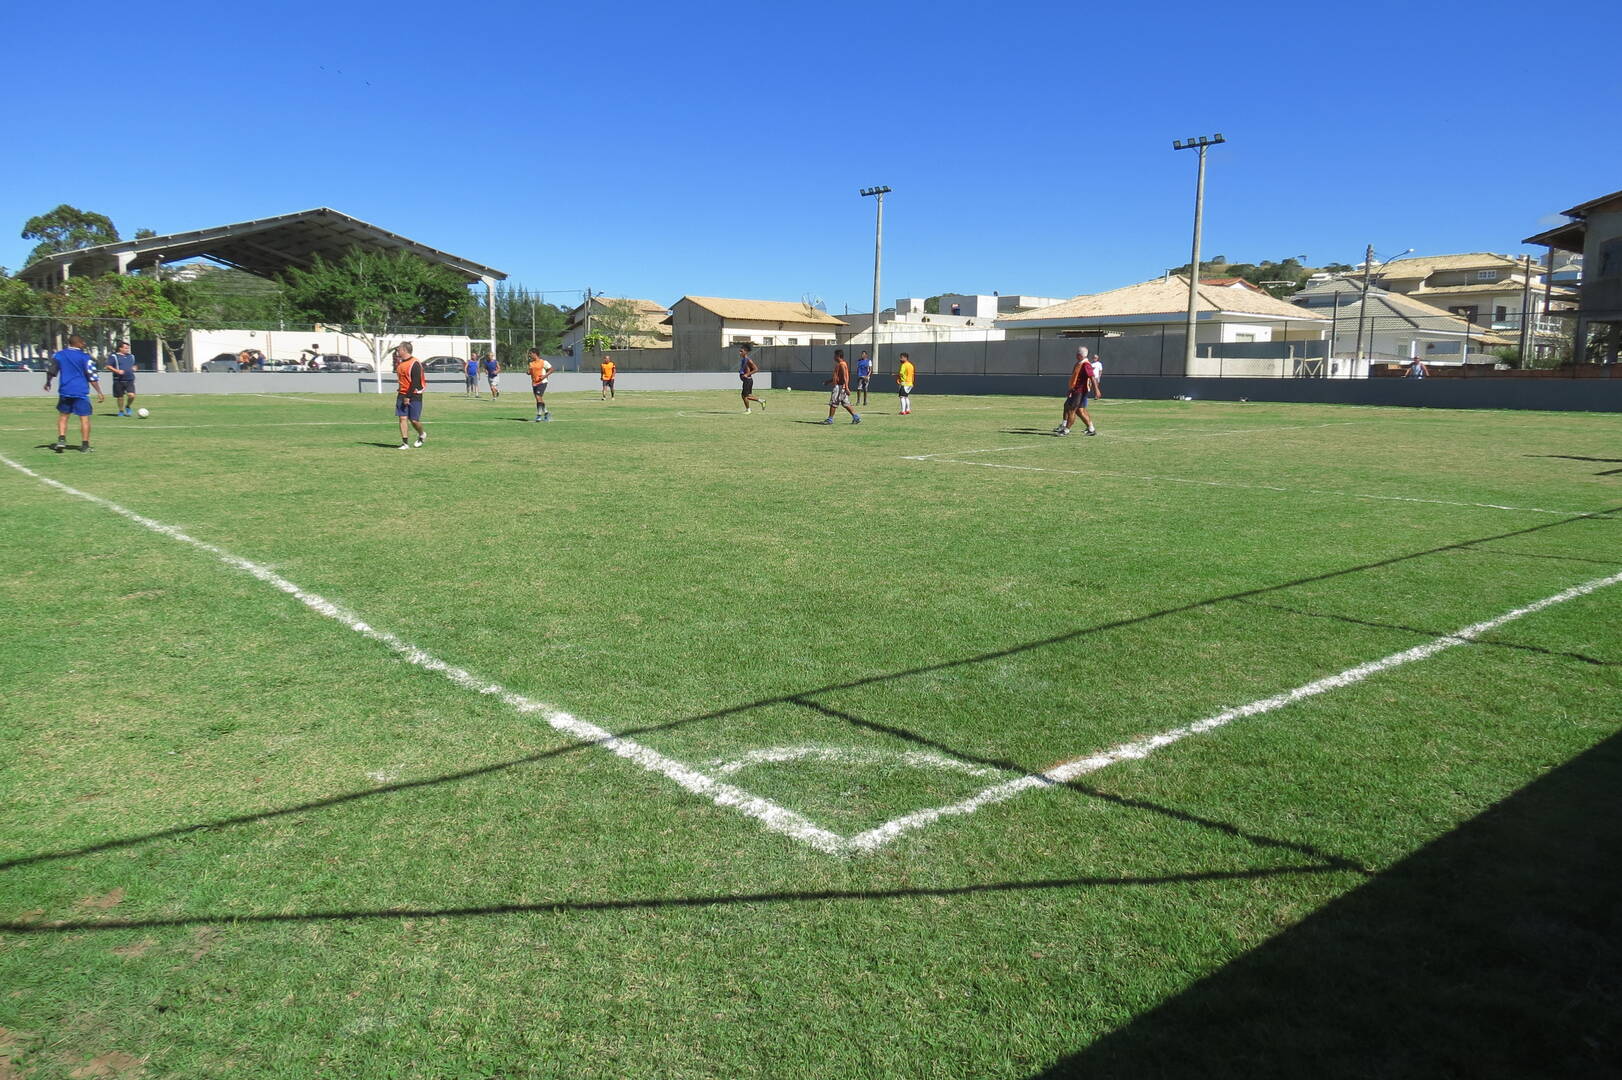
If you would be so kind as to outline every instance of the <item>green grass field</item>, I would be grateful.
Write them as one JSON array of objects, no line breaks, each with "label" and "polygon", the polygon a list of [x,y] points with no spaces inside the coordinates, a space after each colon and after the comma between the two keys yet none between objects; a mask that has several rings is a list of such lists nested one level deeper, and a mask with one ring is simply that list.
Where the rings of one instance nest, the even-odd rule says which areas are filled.
[{"label": "green grass field", "polygon": [[[1622,431],[1615,416],[1109,400],[1097,409],[1100,437],[1051,438],[1058,400],[919,397],[909,418],[878,394],[864,424],[821,428],[822,396],[775,390],[767,413],[744,416],[730,393],[553,395],[553,424],[527,424],[527,396],[428,399],[429,446],[398,453],[390,397],[143,397],[150,420],[96,417],[95,454],[50,454],[50,400],[0,400],[0,456],[39,475],[0,466],[0,796],[0,1077],[446,1077],[1602,1076],[1619,1058],[1617,804],[1622,659]],[[1073,776],[1066,764],[1317,682],[1320,692]],[[1556,596],[1562,599],[1426,654],[1326,685],[1323,680]]]}]

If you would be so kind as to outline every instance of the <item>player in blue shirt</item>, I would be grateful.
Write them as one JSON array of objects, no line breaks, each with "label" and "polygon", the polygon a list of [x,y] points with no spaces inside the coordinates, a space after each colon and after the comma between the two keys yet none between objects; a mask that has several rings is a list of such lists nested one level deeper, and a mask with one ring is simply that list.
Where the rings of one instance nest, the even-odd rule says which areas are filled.
[{"label": "player in blue shirt", "polygon": [[867,351],[862,350],[856,363],[854,391],[857,397],[857,404],[864,405],[868,404],[868,390],[870,379],[873,373],[872,363]]},{"label": "player in blue shirt", "polygon": [[470,355],[465,367],[465,394],[476,398],[478,394],[479,361],[476,355]]},{"label": "player in blue shirt", "polygon": [[499,387],[498,383],[500,371],[500,365],[489,350],[483,353],[482,361],[492,399],[499,398]]},{"label": "player in blue shirt", "polygon": [[91,452],[90,436],[92,409],[88,395],[93,386],[99,403],[106,400],[100,387],[95,360],[83,350],[84,340],[76,334],[67,339],[67,347],[53,355],[48,366],[44,390],[49,392],[55,379],[60,379],[58,403],[58,437],[51,449],[58,454],[65,452],[68,414],[79,416],[81,436],[80,452]]}]

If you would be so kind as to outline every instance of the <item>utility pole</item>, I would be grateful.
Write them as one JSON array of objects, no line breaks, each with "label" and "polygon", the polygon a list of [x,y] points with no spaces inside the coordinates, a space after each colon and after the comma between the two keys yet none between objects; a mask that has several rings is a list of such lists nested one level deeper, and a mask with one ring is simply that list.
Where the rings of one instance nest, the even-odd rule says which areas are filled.
[{"label": "utility pole", "polygon": [[873,372],[877,374],[880,356],[878,330],[880,307],[880,283],[881,275],[883,208],[884,195],[893,190],[887,186],[876,186],[859,190],[862,197],[872,196],[876,198],[875,258],[873,284],[872,317],[871,325]]},{"label": "utility pole", "polygon": [[1524,368],[1528,366],[1531,337],[1531,287],[1530,274],[1531,260],[1530,256],[1522,256],[1523,283],[1521,304],[1520,367]]},{"label": "utility pole", "polygon": [[1356,360],[1360,362],[1366,360],[1365,341],[1365,328],[1367,317],[1367,309],[1374,250],[1371,244],[1366,247],[1357,333],[1357,343]]},{"label": "utility pole", "polygon": [[[586,343],[591,334],[591,315],[592,289],[588,286],[585,290],[584,311],[584,331],[581,340],[580,348],[583,353],[588,347]],[[576,360],[580,360],[577,355]]]},{"label": "utility pole", "polygon": [[1196,329],[1204,191],[1207,147],[1227,141],[1221,133],[1210,137],[1202,136],[1185,140],[1174,140],[1174,150],[1198,149],[1198,167],[1191,261],[1190,266],[1184,366],[1184,376],[1194,375],[1196,352]]}]

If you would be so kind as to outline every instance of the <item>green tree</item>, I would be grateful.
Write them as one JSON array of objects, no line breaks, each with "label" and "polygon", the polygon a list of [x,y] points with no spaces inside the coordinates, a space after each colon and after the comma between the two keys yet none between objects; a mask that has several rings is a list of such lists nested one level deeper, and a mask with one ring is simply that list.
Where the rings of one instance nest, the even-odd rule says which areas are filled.
[{"label": "green tree", "polygon": [[0,316],[37,316],[46,314],[45,300],[44,295],[23,281],[0,272]]},{"label": "green tree", "polygon": [[281,283],[231,268],[217,267],[201,271],[192,281],[165,281],[165,289],[193,325],[204,328],[276,328],[291,309]]},{"label": "green tree", "polygon": [[[568,311],[545,301],[541,294],[533,292],[520,285],[498,283],[494,295],[498,359],[505,361],[519,357],[531,346],[546,354],[556,354],[561,346],[561,338],[568,325]],[[489,332],[490,318],[483,290],[475,290],[462,326],[471,337],[482,338]]]},{"label": "green tree", "polygon": [[112,221],[104,215],[62,204],[47,213],[30,218],[23,226],[20,238],[40,241],[27,257],[30,263],[50,255],[118,241],[120,236]]},{"label": "green tree", "polygon": [[89,329],[87,324],[113,322],[128,323],[134,336],[164,338],[175,336],[185,328],[183,313],[156,279],[141,276],[108,274],[94,278],[72,278],[59,290],[44,295],[46,307],[53,317],[78,329]]},{"label": "green tree", "polygon": [[600,351],[604,348],[623,348],[632,346],[638,338],[645,335],[642,316],[634,303],[627,299],[605,299],[594,304],[593,323],[594,337],[598,332],[606,338],[608,345],[601,347],[587,346],[593,351]]},{"label": "green tree", "polygon": [[289,309],[306,321],[338,323],[351,328],[377,332],[406,327],[445,327],[461,325],[472,302],[465,282],[450,269],[404,252],[380,253],[353,248],[334,262],[317,256],[309,269],[291,268],[281,277]]}]

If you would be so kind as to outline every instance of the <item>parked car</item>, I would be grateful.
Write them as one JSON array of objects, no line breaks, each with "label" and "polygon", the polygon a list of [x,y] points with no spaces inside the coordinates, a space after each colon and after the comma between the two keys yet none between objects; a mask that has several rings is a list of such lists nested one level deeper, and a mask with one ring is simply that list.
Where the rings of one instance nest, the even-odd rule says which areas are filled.
[{"label": "parked car", "polygon": [[25,372],[31,372],[37,370],[43,370],[43,365],[37,369],[28,362],[16,360],[0,360],[0,371]]},{"label": "parked car", "polygon": [[200,365],[199,370],[206,372],[240,372],[244,367],[237,354],[231,353],[221,353]]},{"label": "parked car", "polygon": [[427,358],[424,362],[424,370],[431,374],[442,373],[464,374],[466,361],[457,357],[445,355],[438,355]]},{"label": "parked car", "polygon": [[321,357],[323,370],[331,372],[352,373],[371,373],[374,369],[370,363],[353,360],[350,356],[339,354],[326,354]]}]

